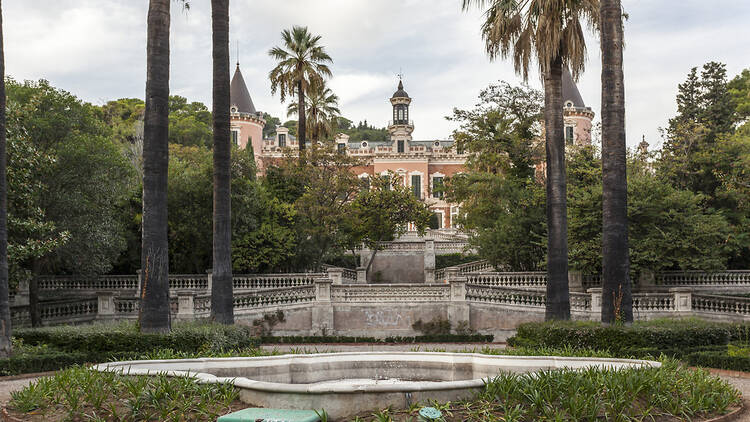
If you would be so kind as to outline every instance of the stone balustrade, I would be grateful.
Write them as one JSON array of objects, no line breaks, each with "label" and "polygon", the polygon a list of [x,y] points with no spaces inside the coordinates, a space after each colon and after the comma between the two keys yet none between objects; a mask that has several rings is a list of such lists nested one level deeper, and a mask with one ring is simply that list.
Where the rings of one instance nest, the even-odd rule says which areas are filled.
[{"label": "stone balustrade", "polygon": [[542,289],[546,288],[547,280],[547,276],[546,272],[494,272],[492,273],[470,273],[466,274],[468,282],[472,284],[499,287],[530,288],[535,288]]},{"label": "stone balustrade", "polygon": [[692,294],[691,301],[692,310],[699,313],[704,312],[726,314],[732,314],[746,316],[750,315],[750,298],[746,297],[735,297],[698,294]]},{"label": "stone balustrade", "polygon": [[294,274],[268,274],[246,275],[233,275],[233,288],[238,291],[247,290],[272,289],[290,288],[309,285],[312,285],[315,279],[326,277],[328,273],[298,273]]},{"label": "stone balustrade", "polygon": [[[346,335],[367,335],[369,326],[376,333],[386,335],[393,327],[401,334],[412,333],[411,323],[417,319],[428,321],[437,317],[469,322],[471,327],[486,333],[496,324],[516,324],[526,320],[543,320],[546,298],[544,273],[490,273],[462,272],[462,269],[476,268],[485,264],[473,262],[471,266],[446,268],[437,273],[436,283],[404,284],[365,284],[356,271],[329,266],[326,273],[274,275],[235,275],[234,311],[238,319],[256,320],[267,313],[282,310],[290,312],[291,323],[282,332],[296,334],[325,332]],[[108,276],[99,281],[82,282],[83,278],[66,277],[46,286],[58,285],[60,289],[79,290],[83,296],[75,297],[60,296],[53,300],[40,300],[39,307],[43,325],[90,323],[88,322],[137,319],[140,301],[130,281],[124,284],[127,288],[103,288],[86,297],[92,286],[112,287],[126,278]],[[636,319],[676,316],[692,316],[725,321],[750,321],[750,298],[704,294],[690,287],[663,288],[646,291],[642,285],[633,295],[633,308]],[[190,275],[170,277],[173,287],[170,299],[170,312],[175,320],[190,320],[210,317],[211,304],[209,287],[211,280],[210,273],[207,277]],[[602,288],[594,287],[582,292],[572,291],[570,295],[571,310],[575,318],[598,320],[601,310]],[[15,326],[29,325],[29,304],[11,306],[12,319]],[[742,284],[743,277],[735,280]]]},{"label": "stone balustrade", "polygon": [[707,272],[697,271],[666,271],[655,274],[655,281],[657,285],[667,286],[671,287],[684,286],[750,286],[750,271],[746,270]]}]

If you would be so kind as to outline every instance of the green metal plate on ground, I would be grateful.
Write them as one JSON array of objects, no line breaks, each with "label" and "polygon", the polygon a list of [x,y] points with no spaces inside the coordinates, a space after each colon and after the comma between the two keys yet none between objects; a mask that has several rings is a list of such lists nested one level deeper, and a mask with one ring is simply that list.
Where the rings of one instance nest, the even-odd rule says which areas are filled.
[{"label": "green metal plate on ground", "polygon": [[317,422],[321,420],[316,413],[312,410],[271,409],[257,408],[250,408],[219,417],[217,422],[255,422],[259,420],[266,422]]}]

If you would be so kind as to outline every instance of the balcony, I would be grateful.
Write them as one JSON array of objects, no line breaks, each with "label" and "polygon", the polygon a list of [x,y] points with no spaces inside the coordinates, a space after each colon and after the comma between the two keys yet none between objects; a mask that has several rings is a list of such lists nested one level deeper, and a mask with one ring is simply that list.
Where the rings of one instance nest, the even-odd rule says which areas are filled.
[{"label": "balcony", "polygon": [[389,119],[388,124],[388,126],[400,125],[407,126],[414,126],[413,120],[402,120],[390,121]]}]

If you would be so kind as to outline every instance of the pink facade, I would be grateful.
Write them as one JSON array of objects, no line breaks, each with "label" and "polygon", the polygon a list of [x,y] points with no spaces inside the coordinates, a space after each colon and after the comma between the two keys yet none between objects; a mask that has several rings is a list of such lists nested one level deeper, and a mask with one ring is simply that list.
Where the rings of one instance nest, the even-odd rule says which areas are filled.
[{"label": "pink facade", "polygon": [[[416,141],[411,138],[415,126],[409,116],[409,109],[412,99],[404,90],[403,85],[399,80],[398,89],[390,99],[393,110],[393,119],[388,126],[390,137],[389,141],[371,143],[364,141],[359,143],[349,142],[348,135],[340,134],[335,138],[336,145],[348,154],[362,159],[363,164],[352,170],[360,177],[371,177],[375,175],[390,175],[397,178],[406,186],[412,188],[415,194],[425,202],[438,217],[439,228],[456,228],[461,205],[445,201],[439,187],[448,178],[464,171],[467,155],[457,151],[452,140],[434,140]],[[260,174],[264,172],[266,167],[282,159],[290,148],[293,152],[299,148],[298,142],[285,127],[278,127],[272,138],[262,139],[262,133],[265,123],[260,112],[256,112],[238,69],[232,82],[233,107],[232,112],[232,129],[239,148],[246,148],[248,144],[252,146]],[[584,105],[577,89],[568,75],[568,80],[563,80],[565,134],[569,144],[586,145],[591,144],[591,134],[593,111]],[[238,104],[251,113],[244,113],[233,105]],[[544,163],[540,163],[537,167],[543,174]],[[243,85],[235,84],[235,78]],[[235,91],[239,93],[235,99]]]}]

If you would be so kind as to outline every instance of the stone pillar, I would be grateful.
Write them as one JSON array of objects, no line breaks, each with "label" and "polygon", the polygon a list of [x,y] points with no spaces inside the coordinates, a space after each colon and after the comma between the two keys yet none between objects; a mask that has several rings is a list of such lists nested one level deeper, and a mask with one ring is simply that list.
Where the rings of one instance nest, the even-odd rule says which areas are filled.
[{"label": "stone pillar", "polygon": [[359,284],[366,284],[367,282],[367,278],[366,267],[362,266],[358,267],[357,267],[356,271],[357,273],[356,282]]},{"label": "stone pillar", "polygon": [[656,285],[655,278],[655,274],[652,270],[648,269],[642,269],[639,276],[639,283],[638,288],[645,290]]},{"label": "stone pillar", "polygon": [[674,297],[675,311],[679,312],[683,312],[692,313],[692,289],[681,287],[676,288],[670,288],[668,292],[673,293]]},{"label": "stone pillar", "polygon": [[334,331],[333,309],[331,303],[331,287],[333,283],[330,279],[317,279],[315,282],[315,302],[312,309],[312,335],[333,335]]},{"label": "stone pillar", "polygon": [[424,267],[425,283],[435,283],[435,244],[433,239],[425,239],[424,254]]},{"label": "stone pillar", "polygon": [[115,306],[114,297],[114,293],[110,292],[102,292],[97,295],[98,302],[97,313],[97,320],[109,320],[114,319],[116,311]]},{"label": "stone pillar", "polygon": [[176,318],[180,320],[195,320],[194,301],[194,292],[177,292],[178,300],[178,309],[177,313]]},{"label": "stone pillar", "polygon": [[454,277],[449,279],[450,287],[450,303],[448,309],[448,318],[452,325],[455,326],[462,322],[467,322],[471,328],[470,313],[470,309],[467,301],[466,300],[466,277]]},{"label": "stone pillar", "polygon": [[338,285],[342,284],[343,274],[343,268],[330,267],[326,269],[326,270],[328,277],[332,282],[332,284],[334,284]]},{"label": "stone pillar", "polygon": [[586,291],[591,295],[591,314],[590,316],[591,320],[597,321],[601,319],[602,305],[602,288],[590,288]]},{"label": "stone pillar", "polygon": [[140,269],[136,270],[137,278],[137,291],[136,295],[139,297],[141,296],[143,281],[143,276],[142,271],[143,270]]},{"label": "stone pillar", "polygon": [[29,285],[28,280],[21,280],[18,284],[16,293],[13,299],[12,306],[24,306],[29,305]]},{"label": "stone pillar", "polygon": [[206,269],[207,275],[207,288],[209,295],[212,291],[212,269],[208,269],[207,271]]},{"label": "stone pillar", "polygon": [[569,290],[572,292],[584,292],[583,285],[583,274],[581,271],[573,270],[568,270]]},{"label": "stone pillar", "polygon": [[[458,267],[447,267],[444,271],[445,275],[445,279],[444,282],[449,284],[452,280],[456,280],[460,275],[460,271]],[[442,280],[438,280],[438,282],[444,281]]]}]

